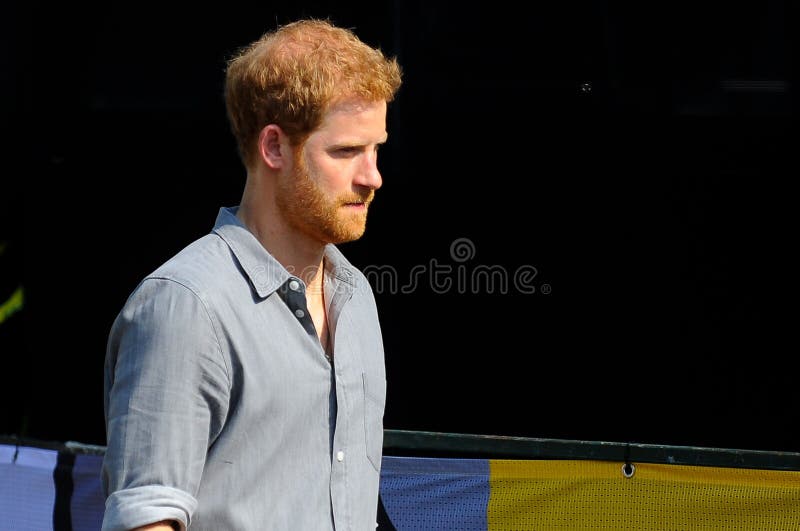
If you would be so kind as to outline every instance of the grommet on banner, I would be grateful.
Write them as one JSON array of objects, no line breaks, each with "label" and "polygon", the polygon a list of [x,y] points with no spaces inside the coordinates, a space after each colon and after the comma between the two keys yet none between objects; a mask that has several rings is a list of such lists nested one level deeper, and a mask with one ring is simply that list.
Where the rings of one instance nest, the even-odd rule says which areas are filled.
[{"label": "grommet on banner", "polygon": [[622,467],[622,473],[624,477],[628,478],[632,478],[635,472],[635,465],[631,463],[625,463]]},{"label": "grommet on banner", "polygon": [[622,473],[625,478],[632,478],[635,472],[635,468],[634,464],[630,462],[630,445],[628,442],[625,447],[624,463],[622,467]]}]

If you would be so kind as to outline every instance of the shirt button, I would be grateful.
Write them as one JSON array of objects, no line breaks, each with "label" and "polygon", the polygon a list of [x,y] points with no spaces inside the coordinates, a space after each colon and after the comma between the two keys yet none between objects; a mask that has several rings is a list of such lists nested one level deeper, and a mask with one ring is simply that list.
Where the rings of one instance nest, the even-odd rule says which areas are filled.
[{"label": "shirt button", "polygon": [[305,316],[305,312],[301,309],[297,309],[296,311],[295,309],[295,314],[298,318],[302,318]]},{"label": "shirt button", "polygon": [[342,462],[344,459],[344,452],[342,451],[338,451],[336,455],[336,457],[337,461]]},{"label": "shirt button", "polygon": [[289,288],[294,291],[296,291],[298,290],[300,286],[299,282],[295,280],[291,280],[289,283]]}]

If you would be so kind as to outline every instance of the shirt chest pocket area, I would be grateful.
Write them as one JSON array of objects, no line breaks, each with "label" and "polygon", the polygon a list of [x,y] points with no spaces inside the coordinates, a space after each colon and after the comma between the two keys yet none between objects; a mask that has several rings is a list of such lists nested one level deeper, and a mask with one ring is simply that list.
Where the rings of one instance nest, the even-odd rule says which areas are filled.
[{"label": "shirt chest pocket area", "polygon": [[383,439],[383,420],[385,400],[386,381],[380,378],[362,373],[363,404],[365,437],[366,454],[370,462],[376,471],[380,471]]}]

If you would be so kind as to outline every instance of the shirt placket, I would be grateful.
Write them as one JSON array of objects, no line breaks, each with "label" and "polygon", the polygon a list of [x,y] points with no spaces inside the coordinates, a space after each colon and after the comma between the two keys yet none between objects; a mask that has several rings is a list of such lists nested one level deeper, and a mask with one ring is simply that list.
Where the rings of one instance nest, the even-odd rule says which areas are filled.
[{"label": "shirt placket", "polygon": [[301,280],[291,276],[278,291],[282,299],[309,336],[319,345],[319,348],[329,363],[332,361],[330,356],[324,350],[320,341],[314,324],[307,307],[307,300],[305,292],[306,286]]}]

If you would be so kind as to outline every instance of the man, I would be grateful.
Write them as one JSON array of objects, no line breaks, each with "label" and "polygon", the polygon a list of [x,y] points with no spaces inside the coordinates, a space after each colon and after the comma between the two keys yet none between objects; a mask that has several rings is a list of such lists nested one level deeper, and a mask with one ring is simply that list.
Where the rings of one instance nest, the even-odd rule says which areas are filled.
[{"label": "man", "polygon": [[386,109],[402,82],[397,62],[361,42],[353,33],[319,20],[304,20],[280,27],[246,48],[227,65],[226,102],[230,121],[248,174],[240,206],[221,209],[212,232],[190,245],[139,283],[112,326],[107,350],[105,404],[108,441],[103,477],[107,498],[103,529],[279,530],[374,529],[377,509],[385,385],[383,349],[374,297],[364,276],[345,259],[334,244],[358,239],[364,232],[368,208],[382,180],[377,167],[377,148],[386,141]]}]

